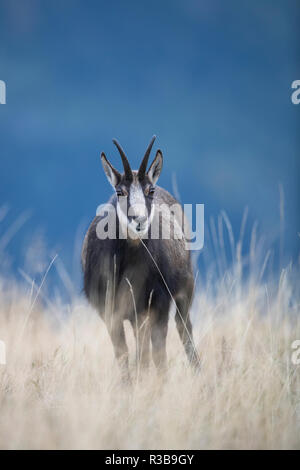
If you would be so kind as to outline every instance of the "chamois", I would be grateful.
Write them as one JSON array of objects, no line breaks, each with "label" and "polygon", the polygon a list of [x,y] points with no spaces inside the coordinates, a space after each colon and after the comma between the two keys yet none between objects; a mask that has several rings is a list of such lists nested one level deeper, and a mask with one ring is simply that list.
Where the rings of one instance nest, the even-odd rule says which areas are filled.
[{"label": "chamois", "polygon": [[[199,359],[194,346],[192,327],[189,310],[193,295],[194,279],[189,250],[185,248],[185,238],[174,236],[176,225],[183,229],[183,211],[177,200],[164,189],[156,185],[162,169],[163,157],[159,149],[147,172],[148,159],[155,139],[153,135],[138,171],[132,170],[125,154],[119,143],[113,140],[120,154],[124,169],[123,174],[116,170],[102,151],[101,160],[107,178],[114,189],[114,195],[110,198],[107,208],[115,209],[105,211],[94,218],[85,236],[82,249],[82,264],[84,275],[84,291],[90,303],[96,308],[106,325],[112,341],[116,358],[120,364],[124,378],[130,380],[128,365],[128,352],[124,329],[124,320],[130,320],[137,342],[138,361],[146,368],[149,364],[149,352],[151,339],[153,360],[158,370],[165,370],[167,361],[166,342],[170,305],[174,303],[176,307],[175,319],[178,331],[190,363],[198,369]],[[162,238],[161,231],[165,218],[159,214],[159,206],[170,208],[175,205],[181,209],[170,219],[170,237]],[[115,236],[107,237],[99,236],[99,226],[111,224],[115,229]],[[159,236],[151,237],[150,230],[154,220],[158,220]]]}]

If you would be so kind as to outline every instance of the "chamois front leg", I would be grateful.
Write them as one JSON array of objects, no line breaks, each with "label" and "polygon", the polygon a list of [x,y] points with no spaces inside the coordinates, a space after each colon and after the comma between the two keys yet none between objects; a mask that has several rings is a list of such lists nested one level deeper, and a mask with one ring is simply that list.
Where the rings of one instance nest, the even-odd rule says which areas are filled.
[{"label": "chamois front leg", "polygon": [[168,310],[161,312],[152,312],[151,323],[151,331],[152,353],[152,357],[158,372],[162,373],[166,371],[167,367],[167,363],[166,342],[168,327]]},{"label": "chamois front leg", "polygon": [[189,298],[179,297],[176,301],[177,307],[175,317],[176,325],[179,335],[184,347],[187,356],[190,363],[196,370],[200,370],[200,363],[199,356],[194,343],[193,336],[193,331],[189,313]]},{"label": "chamois front leg", "polygon": [[114,318],[112,322],[107,322],[107,328],[110,335],[114,350],[116,358],[119,364],[122,376],[123,381],[127,383],[131,383],[130,372],[129,374],[128,353],[128,349],[125,336],[124,326],[123,319]]},{"label": "chamois front leg", "polygon": [[134,333],[136,341],[137,351],[137,357],[136,359],[143,369],[147,370],[149,366],[150,352],[150,323],[148,314],[141,314],[137,316],[137,319],[132,319],[131,323]]}]

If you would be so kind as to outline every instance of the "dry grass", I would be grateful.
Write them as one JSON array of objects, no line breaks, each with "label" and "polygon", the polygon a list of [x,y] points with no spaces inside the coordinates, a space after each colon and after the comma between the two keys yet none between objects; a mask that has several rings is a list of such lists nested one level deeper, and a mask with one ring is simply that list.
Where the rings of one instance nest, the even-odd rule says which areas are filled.
[{"label": "dry grass", "polygon": [[287,274],[271,295],[270,288],[252,284],[241,292],[233,286],[235,282],[222,284],[214,297],[210,299],[204,291],[197,295],[193,312],[195,326],[195,341],[202,357],[202,372],[196,377],[189,368],[171,318],[168,339],[168,374],[162,381],[152,365],[148,374],[136,376],[133,335],[128,327],[127,335],[131,353],[131,370],[135,379],[132,389],[120,384],[118,367],[114,360],[112,347],[104,326],[99,317],[79,300],[74,302],[67,317],[61,316],[62,307],[43,307],[33,302],[33,295],[20,290],[16,287],[0,285],[0,339],[7,343],[7,365],[0,365],[0,449],[21,449],[103,448],[118,449],[175,449],[300,448],[300,368],[291,362],[291,342],[300,338],[299,304],[294,302]]}]

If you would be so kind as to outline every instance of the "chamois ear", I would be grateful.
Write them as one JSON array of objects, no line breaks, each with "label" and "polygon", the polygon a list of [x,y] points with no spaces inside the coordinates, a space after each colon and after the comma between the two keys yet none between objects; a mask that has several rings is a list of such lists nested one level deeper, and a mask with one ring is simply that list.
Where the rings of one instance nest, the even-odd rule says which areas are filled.
[{"label": "chamois ear", "polygon": [[158,150],[154,159],[147,173],[148,176],[152,184],[156,184],[161,172],[163,164],[163,160],[162,151]]},{"label": "chamois ear", "polygon": [[115,188],[115,186],[119,183],[121,179],[121,175],[111,164],[106,157],[103,151],[101,154],[101,160],[105,174],[106,174],[107,178],[111,185]]}]

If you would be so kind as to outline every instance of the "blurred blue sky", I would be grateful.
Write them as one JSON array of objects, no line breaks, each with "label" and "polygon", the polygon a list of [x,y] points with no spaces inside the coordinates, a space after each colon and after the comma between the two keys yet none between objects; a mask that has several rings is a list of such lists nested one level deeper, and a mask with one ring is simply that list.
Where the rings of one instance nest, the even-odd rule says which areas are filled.
[{"label": "blurred blue sky", "polygon": [[98,204],[106,200],[112,191],[100,166],[99,155],[102,149],[115,165],[120,167],[119,157],[110,140],[115,136],[125,148],[133,167],[137,167],[152,134],[157,134],[156,146],[163,150],[165,161],[160,184],[172,191],[172,173],[176,175],[182,202],[205,203],[206,220],[225,209],[237,235],[245,206],[249,206],[249,223],[258,220],[260,231],[266,233],[272,243],[279,239],[279,182],[283,185],[285,196],[285,250],[289,258],[299,253],[299,158],[300,144],[299,129],[300,107],[291,103],[291,82],[300,78],[300,43],[299,38],[300,8],[298,0],[274,1],[203,0],[127,1],[82,1],[0,0],[0,77],[7,85],[7,104],[0,106],[1,157],[0,162],[0,205],[8,203],[11,209],[0,226],[0,235],[24,211],[31,210],[31,216],[7,247],[13,256],[15,269],[23,265],[28,245],[39,241],[42,233],[49,248],[58,251],[67,266],[76,268],[76,259],[72,265],[75,239],[94,215]]}]

